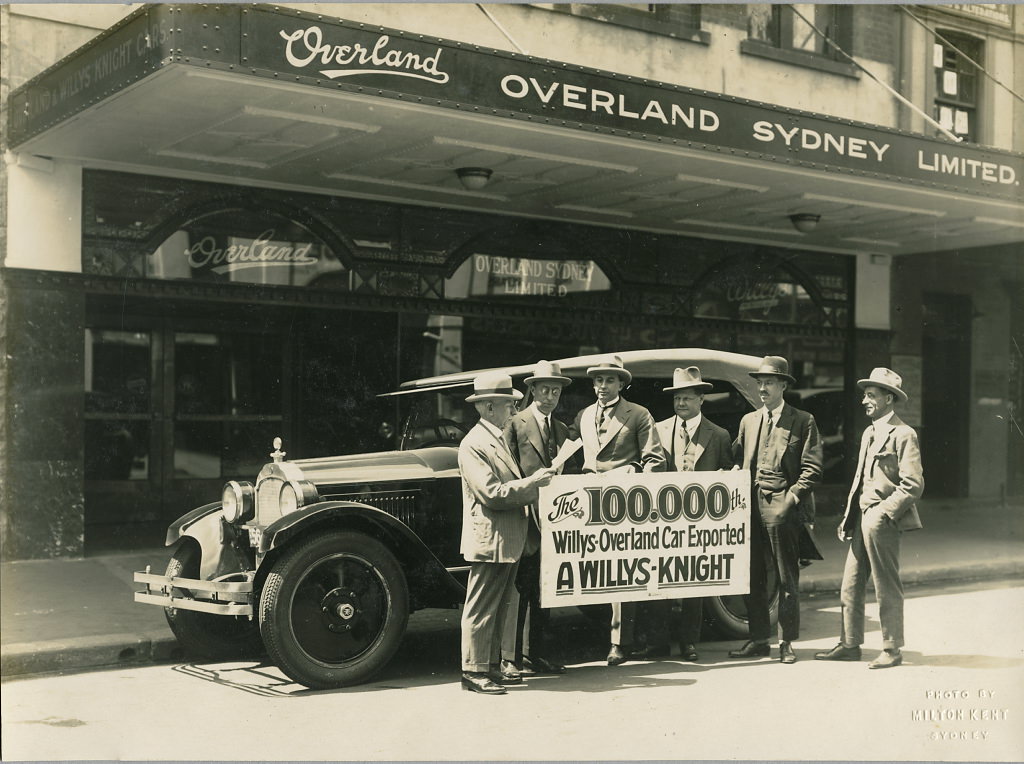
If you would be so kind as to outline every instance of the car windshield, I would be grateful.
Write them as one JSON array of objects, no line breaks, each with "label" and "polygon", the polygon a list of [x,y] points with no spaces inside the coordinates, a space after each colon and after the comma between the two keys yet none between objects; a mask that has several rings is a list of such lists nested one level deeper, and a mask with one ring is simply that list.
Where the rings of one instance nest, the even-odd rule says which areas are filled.
[{"label": "car windshield", "polygon": [[[474,406],[464,400],[473,391],[470,383],[447,388],[419,390],[402,396],[406,414],[400,437],[399,449],[404,450],[437,446],[455,446],[479,419]],[[735,438],[741,417],[753,407],[732,384],[721,380],[706,379],[714,384],[714,390],[705,396],[701,414],[727,430]],[[657,421],[673,415],[672,395],[663,389],[671,383],[667,380],[635,378],[623,393],[625,398],[648,408]],[[589,379],[575,379],[563,392],[554,416],[570,426],[579,411],[594,402],[595,396]],[[515,386],[527,394],[518,406],[524,410],[531,402],[527,385],[516,379]]]}]

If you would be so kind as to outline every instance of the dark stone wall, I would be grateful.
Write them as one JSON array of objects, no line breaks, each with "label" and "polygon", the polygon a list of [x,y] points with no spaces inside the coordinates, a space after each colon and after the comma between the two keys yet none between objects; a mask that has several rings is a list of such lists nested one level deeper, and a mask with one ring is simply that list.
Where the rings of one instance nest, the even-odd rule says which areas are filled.
[{"label": "dark stone wall", "polygon": [[2,343],[6,345],[2,387],[7,394],[3,421],[4,449],[0,472],[3,488],[0,509],[0,556],[3,560],[79,556],[83,553],[84,529],[83,469],[83,336],[84,296],[75,292],[38,289],[18,289],[5,285],[6,315]]}]

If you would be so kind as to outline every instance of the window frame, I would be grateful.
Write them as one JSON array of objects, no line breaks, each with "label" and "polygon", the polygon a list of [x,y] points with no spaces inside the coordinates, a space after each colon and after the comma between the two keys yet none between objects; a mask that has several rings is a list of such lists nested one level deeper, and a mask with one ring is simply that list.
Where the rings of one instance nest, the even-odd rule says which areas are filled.
[{"label": "window frame", "polygon": [[[819,53],[792,47],[792,40],[794,15],[789,5],[771,4],[772,15],[768,26],[770,39],[760,39],[749,36],[740,43],[740,53],[856,79],[860,78],[860,70],[831,44],[823,41],[827,52]],[[837,45],[853,56],[853,22],[854,6],[843,4],[826,5],[834,16],[824,31]]]},{"label": "window frame", "polygon": [[673,3],[649,3],[650,11],[645,11],[625,5],[611,4],[581,4],[577,3],[551,4],[530,3],[531,7],[541,10],[583,18],[680,40],[706,45],[710,44],[710,34],[701,28],[702,20],[701,5],[693,4],[696,16],[695,22],[688,25],[682,25],[677,21],[670,20],[669,13]]}]

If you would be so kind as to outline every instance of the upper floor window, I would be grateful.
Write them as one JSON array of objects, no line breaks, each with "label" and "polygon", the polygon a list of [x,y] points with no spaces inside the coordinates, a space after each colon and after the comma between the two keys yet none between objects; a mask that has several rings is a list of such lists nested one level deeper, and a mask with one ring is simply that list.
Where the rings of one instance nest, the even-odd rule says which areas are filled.
[{"label": "upper floor window", "polygon": [[935,77],[934,118],[946,129],[967,141],[976,142],[978,138],[977,122],[978,100],[978,84],[977,67],[954,49],[958,49],[974,61],[980,61],[983,45],[981,40],[941,29],[939,33],[946,42],[936,39],[933,48],[933,66]]},{"label": "upper floor window", "polygon": [[567,3],[538,3],[533,6],[550,10],[658,34],[703,42],[707,42],[707,38],[701,31],[701,4],[658,3],[636,4],[609,3],[589,4]]},{"label": "upper floor window", "polygon": [[779,49],[811,54],[834,60],[845,60],[838,47],[849,52],[852,39],[852,5],[816,4],[752,4],[748,6],[749,38]]}]

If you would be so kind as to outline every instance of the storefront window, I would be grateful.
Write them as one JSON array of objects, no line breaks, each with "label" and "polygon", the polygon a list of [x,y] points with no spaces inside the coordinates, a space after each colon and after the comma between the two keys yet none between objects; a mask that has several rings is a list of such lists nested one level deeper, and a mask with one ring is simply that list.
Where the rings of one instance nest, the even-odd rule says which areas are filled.
[{"label": "storefront window", "polygon": [[453,299],[488,298],[521,298],[525,297],[564,298],[576,293],[608,291],[611,287],[609,279],[595,262],[588,260],[552,260],[512,257],[482,253],[476,253],[469,257],[445,283],[445,296]]},{"label": "storefront window", "polygon": [[151,336],[149,332],[87,329],[85,333],[85,476],[87,480],[146,480],[149,476],[151,369]]},{"label": "storefront window", "polygon": [[150,278],[292,286],[306,286],[323,276],[330,276],[331,288],[347,288],[345,268],[326,244],[302,225],[283,216],[242,209],[227,209],[193,218],[168,237],[146,258],[145,275]]},{"label": "storefront window", "polygon": [[176,478],[207,478],[230,477],[255,473],[266,460],[269,433],[282,422],[282,392],[283,344],[279,337],[258,336],[254,334],[224,334],[177,332],[174,336],[174,392],[176,413],[174,427],[174,474]]}]

